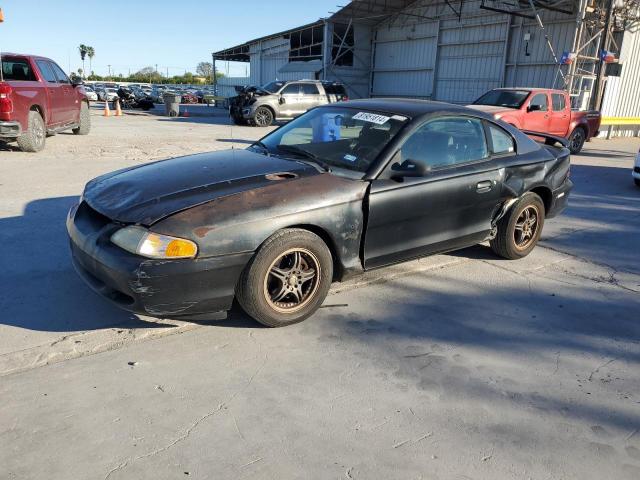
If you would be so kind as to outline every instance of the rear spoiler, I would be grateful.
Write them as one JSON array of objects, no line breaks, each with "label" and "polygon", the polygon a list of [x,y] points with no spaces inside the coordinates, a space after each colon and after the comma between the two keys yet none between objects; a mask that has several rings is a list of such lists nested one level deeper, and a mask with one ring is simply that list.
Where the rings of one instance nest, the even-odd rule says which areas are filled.
[{"label": "rear spoiler", "polygon": [[552,145],[555,143],[561,144],[560,145],[565,148],[568,148],[569,144],[568,140],[562,137],[552,135],[545,133],[526,130],[522,130],[522,134],[523,133],[529,136],[539,137],[544,138],[547,145]]}]

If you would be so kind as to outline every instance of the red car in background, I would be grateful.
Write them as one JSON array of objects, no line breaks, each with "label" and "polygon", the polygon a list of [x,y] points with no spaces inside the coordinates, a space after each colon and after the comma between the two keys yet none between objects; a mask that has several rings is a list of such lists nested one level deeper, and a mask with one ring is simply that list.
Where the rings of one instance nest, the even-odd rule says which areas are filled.
[{"label": "red car in background", "polygon": [[1,53],[0,97],[0,141],[16,141],[22,151],[37,152],[44,148],[47,135],[70,129],[76,134],[85,135],[90,131],[89,101],[81,84],[76,81],[72,81],[54,61],[44,57],[20,54]]},{"label": "red car in background", "polygon": [[539,88],[498,88],[486,93],[468,107],[486,112],[521,130],[538,132],[568,139],[571,153],[581,152],[584,142],[598,134],[601,120],[600,111],[576,111],[571,109],[570,95],[565,91]]},{"label": "red car in background", "polygon": [[181,103],[184,104],[196,104],[198,103],[198,99],[197,95],[194,94],[189,92],[185,92],[181,94]]}]

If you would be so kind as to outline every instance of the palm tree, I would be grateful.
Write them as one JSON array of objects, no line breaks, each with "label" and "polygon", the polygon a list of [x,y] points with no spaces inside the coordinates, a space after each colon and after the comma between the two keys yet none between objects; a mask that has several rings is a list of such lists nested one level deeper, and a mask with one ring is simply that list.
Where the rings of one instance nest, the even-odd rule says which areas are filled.
[{"label": "palm tree", "polygon": [[82,44],[80,44],[78,48],[80,53],[81,59],[83,63],[83,72],[85,69],[85,58],[88,52],[88,48],[86,45]]},{"label": "palm tree", "polygon": [[87,46],[87,51],[86,53],[89,58],[90,64],[90,72],[93,72],[92,67],[92,59],[95,55],[95,49],[91,46]]}]

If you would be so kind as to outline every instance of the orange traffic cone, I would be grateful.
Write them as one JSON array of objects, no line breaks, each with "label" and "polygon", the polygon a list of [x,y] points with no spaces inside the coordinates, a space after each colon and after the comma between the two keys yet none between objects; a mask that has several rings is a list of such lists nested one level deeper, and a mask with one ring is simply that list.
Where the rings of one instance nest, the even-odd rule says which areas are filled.
[{"label": "orange traffic cone", "polygon": [[115,103],[116,110],[115,115],[116,116],[122,116],[123,114],[121,109],[120,102],[119,98],[116,98]]},{"label": "orange traffic cone", "polygon": [[188,118],[190,116],[187,108],[185,106],[185,108],[184,112],[182,116],[186,118]]},{"label": "orange traffic cone", "polygon": [[111,115],[108,102],[108,99],[106,99],[105,102],[105,104],[103,116],[108,117]]}]

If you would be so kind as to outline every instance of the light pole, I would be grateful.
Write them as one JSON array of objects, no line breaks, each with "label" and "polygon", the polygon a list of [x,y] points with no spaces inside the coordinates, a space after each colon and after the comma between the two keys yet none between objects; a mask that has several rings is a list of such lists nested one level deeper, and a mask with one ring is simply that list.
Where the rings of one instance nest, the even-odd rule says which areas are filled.
[{"label": "light pole", "polygon": [[111,80],[111,66],[112,65],[108,64],[108,73],[109,71],[108,76],[109,80]]}]

